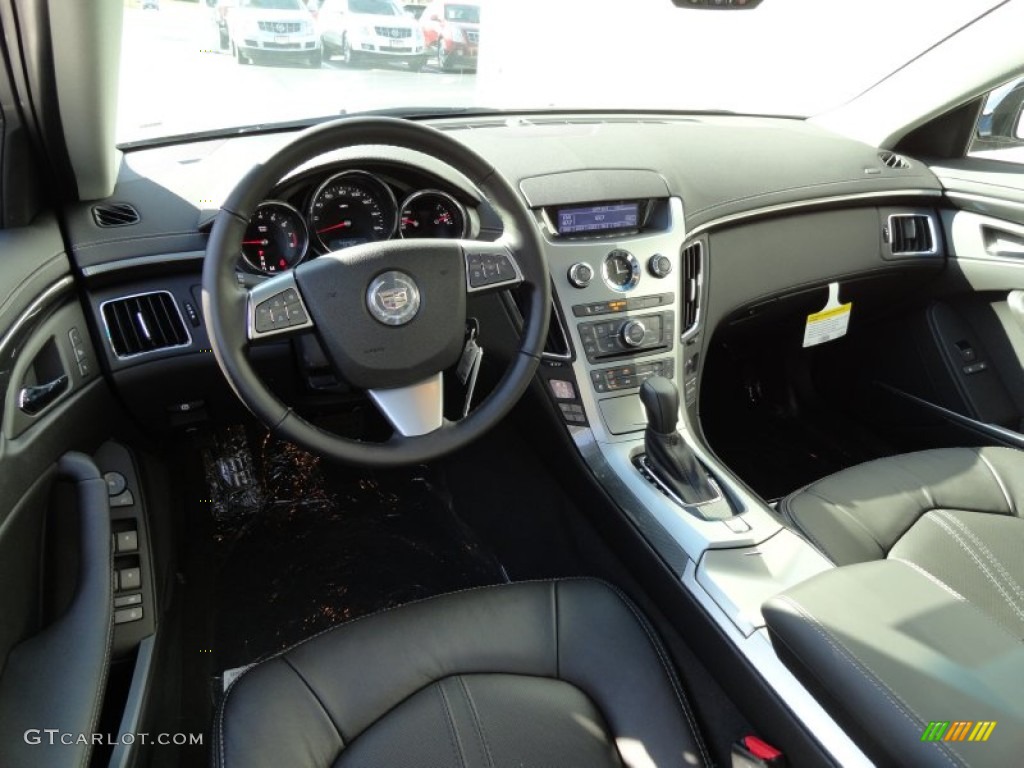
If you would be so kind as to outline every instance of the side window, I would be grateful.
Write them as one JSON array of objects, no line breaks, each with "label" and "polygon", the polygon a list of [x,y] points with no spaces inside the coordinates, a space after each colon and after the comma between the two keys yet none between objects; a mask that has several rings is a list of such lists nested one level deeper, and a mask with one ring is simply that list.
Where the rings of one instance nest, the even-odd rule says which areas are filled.
[{"label": "side window", "polygon": [[1024,165],[1024,78],[1019,78],[994,89],[987,97],[976,127],[968,155],[974,157],[998,160]]}]

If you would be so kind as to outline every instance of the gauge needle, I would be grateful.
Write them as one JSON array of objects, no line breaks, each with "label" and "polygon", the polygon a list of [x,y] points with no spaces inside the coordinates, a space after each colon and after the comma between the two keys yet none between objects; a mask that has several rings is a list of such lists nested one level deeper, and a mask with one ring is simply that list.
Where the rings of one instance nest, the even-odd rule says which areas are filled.
[{"label": "gauge needle", "polygon": [[331,226],[326,228],[317,230],[317,233],[320,234],[336,229],[350,227],[351,225],[351,220],[347,220]]},{"label": "gauge needle", "polygon": [[256,240],[243,240],[241,244],[246,245],[251,244],[264,245],[268,244],[268,240],[264,239],[258,239]]}]

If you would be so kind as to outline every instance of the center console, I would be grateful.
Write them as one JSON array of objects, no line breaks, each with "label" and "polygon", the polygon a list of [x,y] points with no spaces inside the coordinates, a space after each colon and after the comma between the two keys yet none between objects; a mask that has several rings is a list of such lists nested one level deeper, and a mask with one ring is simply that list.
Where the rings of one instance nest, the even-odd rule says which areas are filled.
[{"label": "center console", "polygon": [[[833,566],[821,554],[782,525],[764,501],[754,495],[707,451],[692,427],[699,386],[703,307],[708,295],[708,238],[687,238],[683,201],[670,193],[663,178],[653,172],[608,170],[563,174],[524,180],[520,186],[543,232],[554,292],[553,337],[539,371],[546,390],[591,473],[661,556],[719,629],[843,765],[868,764],[865,756],[779,660],[768,637],[760,607],[768,598]],[[642,384],[654,375],[670,380],[678,391],[679,417],[660,420],[678,425],[669,436],[692,467],[698,465],[712,492],[689,504],[656,471],[644,446],[648,421],[640,395]],[[663,380],[656,387],[663,393],[671,389]]]}]

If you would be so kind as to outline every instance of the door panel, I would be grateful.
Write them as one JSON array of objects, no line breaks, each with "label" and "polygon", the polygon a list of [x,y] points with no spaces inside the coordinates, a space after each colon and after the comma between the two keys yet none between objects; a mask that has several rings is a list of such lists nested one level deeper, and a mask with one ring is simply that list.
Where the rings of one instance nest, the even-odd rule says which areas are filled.
[{"label": "door panel", "polygon": [[110,652],[111,614],[110,518],[105,482],[89,456],[104,440],[119,409],[101,376],[56,220],[46,215],[29,227],[0,231],[0,741],[5,765],[81,765],[90,747],[27,743],[25,730],[57,728],[63,732],[90,733],[96,726]]}]

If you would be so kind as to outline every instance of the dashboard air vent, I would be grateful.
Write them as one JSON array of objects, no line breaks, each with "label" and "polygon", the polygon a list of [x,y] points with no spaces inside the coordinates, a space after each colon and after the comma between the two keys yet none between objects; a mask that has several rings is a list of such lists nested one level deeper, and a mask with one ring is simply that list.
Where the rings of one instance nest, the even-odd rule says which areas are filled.
[{"label": "dashboard air vent", "polygon": [[888,168],[901,170],[910,168],[910,163],[902,156],[890,151],[884,151],[879,153],[879,157],[883,164]]},{"label": "dashboard air vent", "polygon": [[120,359],[124,359],[164,349],[187,346],[192,342],[178,307],[170,292],[162,291],[120,298],[105,302],[101,306],[101,313],[114,354]]},{"label": "dashboard air vent", "polygon": [[140,216],[137,210],[131,205],[127,203],[107,203],[93,206],[92,215],[95,222],[98,226],[105,228],[128,226],[139,222]]},{"label": "dashboard air vent", "polygon": [[897,214],[889,217],[889,226],[891,250],[893,255],[915,255],[932,254],[936,252],[934,234],[930,217],[922,214]]},{"label": "dashboard air vent", "polygon": [[699,316],[699,308],[702,279],[703,255],[703,245],[701,241],[697,241],[683,248],[681,256],[682,270],[682,334],[685,334],[696,326]]}]

